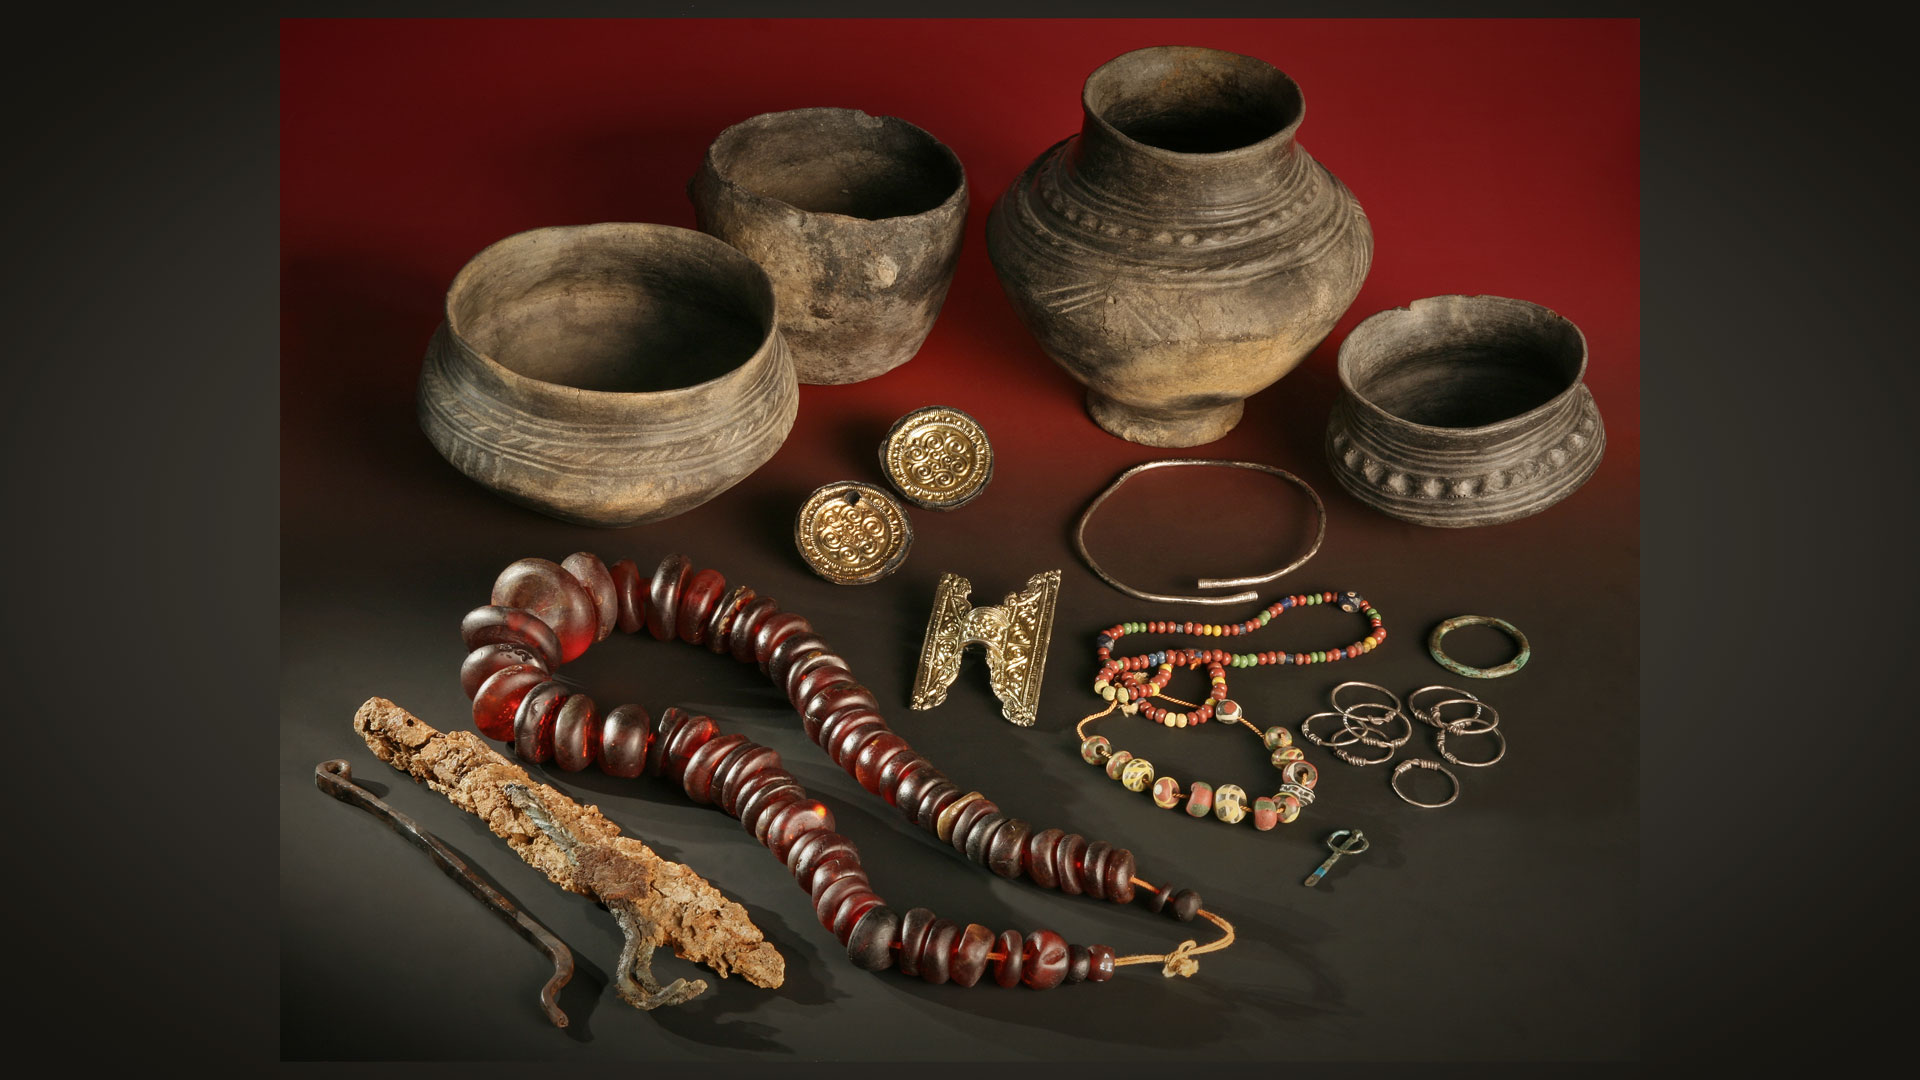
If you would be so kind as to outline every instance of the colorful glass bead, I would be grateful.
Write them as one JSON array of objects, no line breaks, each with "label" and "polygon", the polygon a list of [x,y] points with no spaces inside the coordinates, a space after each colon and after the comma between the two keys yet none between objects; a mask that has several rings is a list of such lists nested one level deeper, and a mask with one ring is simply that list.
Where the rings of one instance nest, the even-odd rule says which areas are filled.
[{"label": "colorful glass bead", "polygon": [[1275,798],[1264,796],[1255,799],[1252,812],[1254,827],[1263,832],[1271,829],[1278,823],[1278,805]]},{"label": "colorful glass bead", "polygon": [[1083,760],[1090,764],[1100,765],[1111,755],[1111,745],[1109,740],[1103,736],[1093,735],[1084,740],[1079,749]]},{"label": "colorful glass bead", "polygon": [[1133,759],[1133,755],[1129,751],[1120,750],[1112,753],[1107,759],[1105,766],[1106,775],[1111,779],[1119,780],[1123,769],[1127,762]]},{"label": "colorful glass bead", "polygon": [[1206,816],[1212,811],[1213,801],[1213,789],[1208,783],[1196,781],[1190,785],[1188,796],[1187,809],[1189,815],[1197,818]]},{"label": "colorful glass bead", "polygon": [[1223,784],[1216,790],[1214,802],[1214,814],[1222,821],[1231,824],[1237,823],[1245,817],[1247,811],[1246,802],[1246,794],[1243,788],[1234,784]]},{"label": "colorful glass bead", "polygon": [[1154,768],[1151,762],[1146,759],[1135,758],[1126,763],[1121,772],[1120,782],[1127,790],[1137,792],[1144,791],[1154,778]]},{"label": "colorful glass bead", "polygon": [[1177,782],[1171,777],[1161,777],[1154,782],[1152,789],[1153,800],[1157,806],[1166,809],[1171,809],[1179,805],[1181,797]]},{"label": "colorful glass bead", "polygon": [[1243,718],[1243,713],[1239,704],[1231,700],[1222,699],[1218,703],[1215,710],[1215,715],[1222,721],[1228,723],[1236,723]]},{"label": "colorful glass bead", "polygon": [[1282,771],[1283,781],[1298,784],[1307,788],[1313,788],[1317,786],[1318,773],[1317,768],[1310,762],[1303,760],[1287,762]]},{"label": "colorful glass bead", "polygon": [[1304,753],[1302,749],[1297,747],[1287,746],[1274,751],[1270,759],[1272,765],[1276,768],[1284,768],[1288,762],[1304,760]]},{"label": "colorful glass bead", "polygon": [[1290,731],[1285,727],[1276,725],[1266,729],[1263,734],[1264,744],[1270,751],[1292,746],[1292,737]]},{"label": "colorful glass bead", "polygon": [[1291,795],[1279,795],[1278,799],[1280,807],[1279,821],[1283,824],[1291,823],[1298,818],[1301,809],[1301,805],[1298,799]]}]

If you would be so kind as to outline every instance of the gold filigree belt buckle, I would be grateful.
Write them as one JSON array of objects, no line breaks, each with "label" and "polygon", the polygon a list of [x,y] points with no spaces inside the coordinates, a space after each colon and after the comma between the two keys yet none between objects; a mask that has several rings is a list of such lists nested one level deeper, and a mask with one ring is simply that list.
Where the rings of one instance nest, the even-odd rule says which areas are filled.
[{"label": "gold filigree belt buckle", "polygon": [[969,580],[949,572],[941,576],[926,630],[910,706],[917,710],[929,710],[945,701],[948,689],[957,675],[966,646],[977,643],[985,648],[991,689],[1001,702],[1004,718],[1023,727],[1034,725],[1060,581],[1059,569],[1033,575],[1021,589],[1006,596],[999,606],[971,607]]}]

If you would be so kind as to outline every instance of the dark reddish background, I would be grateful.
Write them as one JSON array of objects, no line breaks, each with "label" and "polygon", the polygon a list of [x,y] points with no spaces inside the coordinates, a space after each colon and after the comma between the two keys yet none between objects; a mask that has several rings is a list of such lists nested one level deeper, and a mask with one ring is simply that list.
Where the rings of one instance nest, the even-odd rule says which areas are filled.
[{"label": "dark reddish background", "polygon": [[[1627,1058],[1638,1048],[1635,918],[1639,408],[1639,55],[1634,21],[393,20],[283,24],[283,421],[282,1038],[287,1057],[780,1056],[835,1058]],[[614,942],[605,916],[555,891],[436,795],[402,784],[392,799],[448,839],[601,968],[576,980],[572,1039],[551,1031],[529,1005],[538,959],[403,845],[310,789],[314,761],[344,755],[371,781],[389,780],[347,728],[353,707],[371,693],[394,698],[443,728],[462,725],[456,622],[509,560],[585,549],[650,563],[681,549],[809,615],[885,700],[903,703],[933,582],[944,569],[970,576],[982,604],[1055,565],[1066,573],[1039,726],[1023,732],[998,720],[976,659],[939,711],[889,715],[934,761],[1020,814],[1122,842],[1239,922],[1243,940],[1188,981],[1129,970],[1113,984],[1038,995],[941,987],[852,971],[806,912],[804,897],[726,819],[654,788],[557,775],[556,780],[742,899],[790,959],[789,987],[774,995],[731,981],[674,1016],[637,1016],[603,991]],[[1241,674],[1234,688],[1259,723],[1298,721],[1340,677],[1380,681],[1401,692],[1449,677],[1424,654],[1426,629],[1465,611],[1502,615],[1529,631],[1537,658],[1520,676],[1474,688],[1503,709],[1514,748],[1499,768],[1467,771],[1460,805],[1423,813],[1393,800],[1383,770],[1358,771],[1318,751],[1324,797],[1293,829],[1266,835],[1167,816],[1078,763],[1070,726],[1087,708],[1091,632],[1118,619],[1246,617],[1249,608],[1153,608],[1106,589],[1072,557],[1065,529],[1089,497],[1125,466],[1163,454],[1107,436],[1082,411],[1080,387],[1041,354],[999,292],[981,238],[988,208],[1021,167],[1078,126],[1083,77],[1115,54],[1149,44],[1207,44],[1269,59],[1305,89],[1301,143],[1352,188],[1373,221],[1377,253],[1363,292],[1324,347],[1250,405],[1239,429],[1193,455],[1269,461],[1313,482],[1330,509],[1326,548],[1286,589],[1358,588],[1383,608],[1393,637],[1361,667]],[[951,145],[966,166],[974,204],[957,276],[941,319],[915,361],[855,387],[803,387],[799,423],[774,461],[714,502],[666,523],[612,533],[564,525],[498,501],[438,459],[413,422],[413,383],[448,280],[481,247],[524,228],[619,219],[693,226],[683,186],[717,131],[754,113],[818,104],[906,117]],[[1337,344],[1360,317],[1424,296],[1458,292],[1516,296],[1552,307],[1582,327],[1609,443],[1601,470],[1567,502],[1524,522],[1464,532],[1422,529],[1380,517],[1339,490],[1320,458]],[[609,643],[577,665],[601,701],[697,704],[782,750],[863,847],[883,895],[996,925],[1046,926],[1139,952],[1173,945],[1175,925],[980,877],[885,814],[798,735],[756,678],[683,648]],[[1000,455],[988,495],[950,515],[915,511],[915,551],[894,579],[845,590],[811,577],[791,549],[790,516],[808,490],[831,479],[877,480],[876,439],[899,413],[938,402],[979,417]],[[1197,575],[1270,569],[1298,543],[1299,503],[1255,476],[1150,477],[1109,504],[1097,549],[1145,587],[1184,588]],[[1179,774],[1263,785],[1252,743],[1214,730],[1178,735],[1111,722],[1110,736]],[[1364,826],[1377,845],[1311,894],[1298,887],[1330,827]],[[1260,647],[1310,648],[1358,634],[1337,618],[1306,612]],[[384,1020],[344,969],[374,973],[401,1010]],[[1464,659],[1494,661],[1500,643],[1461,634]],[[319,872],[352,864],[378,901]]]}]

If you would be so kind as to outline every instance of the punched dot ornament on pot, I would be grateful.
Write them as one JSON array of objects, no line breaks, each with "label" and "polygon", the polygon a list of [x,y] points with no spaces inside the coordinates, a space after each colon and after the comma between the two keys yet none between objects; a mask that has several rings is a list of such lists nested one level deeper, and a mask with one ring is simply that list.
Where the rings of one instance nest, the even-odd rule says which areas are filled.
[{"label": "punched dot ornament on pot", "polygon": [[1262,60],[1218,50],[1168,46],[1131,51],[1094,70],[1085,83],[1083,129],[1042,154],[1008,189],[989,216],[988,252],[1012,305],[1048,355],[1088,387],[1089,413],[1107,431],[1138,444],[1190,447],[1218,439],[1238,424],[1246,399],[1288,373],[1324,339],[1357,296],[1371,261],[1371,226],[1352,193],[1294,141],[1305,111],[1301,90],[1287,75]]}]

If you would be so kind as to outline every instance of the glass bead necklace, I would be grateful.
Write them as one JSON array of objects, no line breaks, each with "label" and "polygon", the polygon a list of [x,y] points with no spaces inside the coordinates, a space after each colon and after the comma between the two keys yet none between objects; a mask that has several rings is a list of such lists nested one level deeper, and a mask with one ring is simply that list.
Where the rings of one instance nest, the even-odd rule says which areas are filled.
[{"label": "glass bead necklace", "polygon": [[[576,772],[595,762],[608,775],[665,777],[696,802],[720,805],[785,864],[812,900],[815,915],[857,965],[971,987],[992,967],[996,984],[1047,989],[1065,982],[1108,980],[1117,966],[1159,962],[1167,976],[1192,974],[1196,956],[1231,945],[1234,930],[1191,890],[1155,885],[1135,875],[1132,852],[1056,828],[1035,829],[976,792],[964,792],[888,728],[872,695],[805,619],[743,585],[728,590],[723,575],[670,554],[647,581],[630,559],[609,566],[590,553],[576,553],[559,564],[542,559],[520,559],[498,575],[489,603],[468,613],[461,630],[470,652],[461,670],[462,689],[472,698],[475,726],[487,737],[511,741],[519,758]],[[738,734],[723,734],[713,719],[670,707],[654,720],[642,706],[627,704],[605,711],[551,673],[618,629],[635,634],[644,627],[654,638],[679,640],[759,665],[799,711],[807,734],[869,792],[898,808],[908,819],[1000,876],[1121,904],[1136,899],[1183,922],[1204,916],[1224,933],[1204,947],[1189,939],[1167,954],[1115,957],[1112,947],[1070,945],[1052,930],[1001,932],[937,917],[924,907],[896,914],[873,889],[853,842],[835,831],[833,814],[782,768],[778,752]]]},{"label": "glass bead necklace", "polygon": [[[1130,791],[1151,791],[1156,806],[1170,810],[1185,802],[1189,816],[1214,816],[1230,824],[1249,819],[1261,832],[1295,820],[1313,802],[1318,773],[1282,725],[1261,730],[1244,717],[1241,707],[1229,698],[1227,668],[1315,664],[1355,659],[1375,649],[1387,636],[1380,612],[1356,592],[1328,592],[1283,597],[1246,622],[1226,624],[1163,621],[1125,622],[1106,629],[1096,637],[1096,654],[1102,663],[1093,685],[1095,692],[1109,702],[1107,709],[1084,718],[1076,725],[1082,759],[1100,767]],[[1118,708],[1125,715],[1140,714],[1171,728],[1187,728],[1215,719],[1243,726],[1261,740],[1283,780],[1275,794],[1255,798],[1249,808],[1246,791],[1238,785],[1193,781],[1185,789],[1169,775],[1156,778],[1154,764],[1125,750],[1115,750],[1107,737],[1085,733],[1088,725]],[[1128,633],[1182,634],[1205,637],[1234,637],[1252,633],[1290,609],[1334,603],[1345,613],[1364,613],[1371,624],[1367,635],[1342,648],[1299,653],[1276,651],[1233,653],[1218,649],[1172,649],[1114,659],[1113,646]],[[1197,705],[1163,693],[1177,667],[1197,668],[1205,664],[1211,681],[1208,698]],[[1182,707],[1185,711],[1169,710],[1152,703],[1156,698]]]}]

